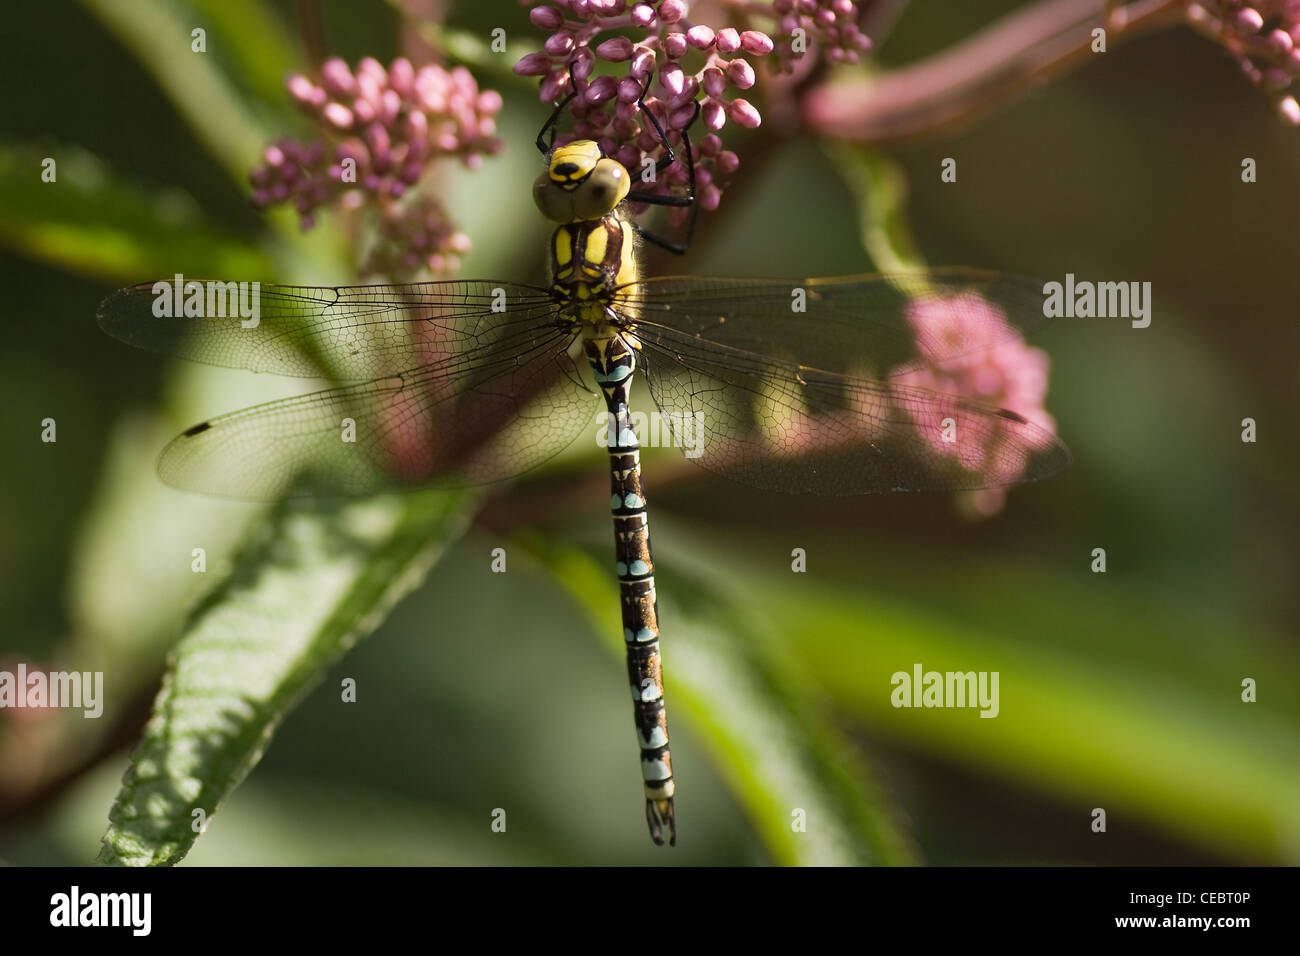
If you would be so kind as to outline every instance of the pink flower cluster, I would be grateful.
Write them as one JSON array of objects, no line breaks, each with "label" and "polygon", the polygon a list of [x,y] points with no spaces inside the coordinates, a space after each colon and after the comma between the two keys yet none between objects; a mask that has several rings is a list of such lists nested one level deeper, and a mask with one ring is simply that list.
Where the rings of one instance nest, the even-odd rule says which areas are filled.
[{"label": "pink flower cluster", "polygon": [[283,138],[265,149],[264,162],[251,173],[255,202],[263,207],[292,202],[304,230],[312,227],[318,209],[336,203],[346,208],[367,207],[378,212],[378,240],[361,269],[371,275],[408,275],[426,267],[438,274],[453,270],[469,244],[468,238],[453,227],[437,200],[414,189],[436,159],[456,157],[472,168],[503,146],[493,134],[502,99],[495,91],[480,91],[469,70],[429,65],[417,69],[400,57],[387,68],[367,57],[353,70],[339,58],[323,63],[319,84],[301,75],[290,76],[287,85],[292,98],[318,125],[320,137],[307,143]]},{"label": "pink flower cluster", "polygon": [[[893,383],[971,399],[981,404],[1014,412],[1049,435],[1055,435],[1055,421],[1045,408],[1050,360],[1044,351],[1026,345],[999,307],[973,292],[947,296],[923,296],[912,300],[906,315],[926,364],[890,376]],[[993,485],[967,502],[986,515],[999,509],[1005,496],[1000,487],[1012,483],[1024,470],[1032,450],[1001,441],[995,430],[985,445],[960,440],[962,434],[987,432],[986,426],[964,430],[960,400],[941,416],[954,419],[958,441],[946,441],[941,421],[917,420],[915,425],[937,455],[956,459],[964,469],[982,474]]]},{"label": "pink flower cluster", "polygon": [[821,48],[826,59],[836,63],[857,64],[860,54],[871,49],[871,41],[858,27],[859,9],[855,0],[772,0],[771,8],[778,17],[774,33],[782,38],[775,49],[780,72],[792,72],[811,44]]},{"label": "pink flower cluster", "polygon": [[1233,55],[1245,76],[1263,92],[1273,97],[1280,115],[1292,125],[1300,125],[1300,105],[1294,96],[1286,92],[1300,72],[1300,0],[1197,0],[1188,4],[1188,17],[1200,31],[1214,37]]},{"label": "pink flower cluster", "polygon": [[[782,53],[767,32],[687,23],[688,0],[546,0],[530,10],[530,22],[548,34],[541,51],[524,56],[514,67],[517,74],[541,77],[540,99],[548,104],[568,94],[574,78],[579,94],[570,105],[575,127],[561,139],[584,138],[596,140],[604,151],[636,173],[642,168],[642,157],[656,154],[660,144],[653,128],[640,117],[636,102],[646,90],[645,103],[676,147],[698,109],[704,132],[693,137],[698,144],[694,173],[701,208],[716,209],[726,181],[740,164],[736,153],[722,148],[720,132],[728,122],[750,130],[761,123],[760,111],[741,94],[754,88],[757,78],[754,62],[773,56],[776,70],[786,69],[796,54],[787,38]],[[823,40],[832,59],[847,59],[842,43],[863,50],[869,45],[856,28],[857,7],[851,0],[775,0],[770,6],[756,0],[742,4],[747,14],[766,14],[775,24],[800,26],[813,41]],[[647,192],[678,192],[689,176],[682,156]],[[598,62],[627,65],[624,75],[597,74]]]}]

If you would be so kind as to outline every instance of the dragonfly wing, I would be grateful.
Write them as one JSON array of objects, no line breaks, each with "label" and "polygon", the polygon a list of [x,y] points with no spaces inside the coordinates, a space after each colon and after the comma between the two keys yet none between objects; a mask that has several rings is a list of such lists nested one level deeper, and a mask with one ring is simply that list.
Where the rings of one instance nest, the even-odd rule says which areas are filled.
[{"label": "dragonfly wing", "polygon": [[1046,325],[1042,281],[963,267],[903,273],[805,279],[754,279],[723,277],[653,277],[630,285],[620,293],[620,303],[635,320],[641,337],[654,340],[661,330],[757,354],[780,357],[823,370],[880,379],[903,377],[938,361],[973,358],[1014,341]]},{"label": "dragonfly wing", "polygon": [[435,363],[457,353],[480,347],[495,337],[554,313],[555,303],[547,291],[533,286],[487,280],[430,282],[396,285],[313,287],[210,281],[144,283],[117,291],[102,302],[97,319],[106,333],[133,346],[219,366],[296,376],[321,376],[354,381],[390,376],[423,363]]},{"label": "dragonfly wing", "polygon": [[894,381],[881,381],[821,370],[700,339],[694,335],[660,326],[647,332],[638,325],[649,389],[686,456],[710,471],[764,490],[831,495],[978,489],[1011,485],[1050,477],[1068,467],[1069,453],[1053,433],[1017,414],[965,398]]},{"label": "dragonfly wing", "polygon": [[165,448],[157,464],[161,478],[174,487],[230,498],[272,500],[288,495],[353,496],[423,487],[476,485],[501,480],[530,470],[565,448],[594,416],[596,396],[583,386],[567,352],[574,333],[553,328],[545,334],[520,332],[492,347],[392,376],[268,403],[212,419],[186,431]]}]

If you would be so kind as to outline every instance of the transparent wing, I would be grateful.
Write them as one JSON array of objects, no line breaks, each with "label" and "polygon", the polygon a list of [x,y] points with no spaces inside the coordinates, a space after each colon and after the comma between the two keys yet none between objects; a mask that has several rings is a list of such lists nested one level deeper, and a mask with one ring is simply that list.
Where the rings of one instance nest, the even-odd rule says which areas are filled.
[{"label": "transparent wing", "polygon": [[[726,477],[767,490],[828,495],[978,489],[1041,480],[1067,468],[1070,454],[1049,428],[959,389],[959,383],[1014,371],[1020,333],[1043,325],[1041,284],[1026,280],[952,270],[938,273],[817,280],[654,279],[630,287],[623,301],[633,310],[650,392],[689,459]],[[804,288],[806,312],[791,312],[792,289]]]},{"label": "transparent wing", "polygon": [[136,346],[209,364],[289,375],[324,375],[354,384],[250,408],[196,425],[166,447],[158,463],[160,476],[172,486],[226,497],[272,499],[288,494],[357,495],[422,486],[480,484],[525,472],[564,448],[593,416],[594,395],[583,388],[567,352],[574,334],[558,317],[554,300],[544,288],[494,281],[457,281],[323,288],[212,281],[163,282],[121,289],[102,303],[98,320],[108,334]]},{"label": "transparent wing", "polygon": [[158,462],[159,475],[171,486],[225,497],[271,500],[287,495],[350,496],[434,486],[461,486],[488,483],[529,471],[570,444],[584,425],[594,422],[597,396],[583,386],[568,353],[573,333],[551,328],[541,331],[521,331],[496,342],[493,347],[417,368],[406,373],[260,405],[210,420],[186,431],[165,448]]},{"label": "transparent wing", "polygon": [[[661,328],[666,336],[681,335],[762,355],[783,356],[801,364],[830,371],[866,371],[876,378],[903,376],[936,361],[974,356],[1029,334],[1048,323],[1043,313],[1043,284],[1040,280],[966,268],[945,268],[918,272],[821,278],[765,279],[722,277],[659,277],[642,280],[623,289],[619,301],[636,320],[640,337],[653,341]],[[1001,321],[989,320],[994,312]]]},{"label": "transparent wing", "polygon": [[390,285],[316,287],[192,280],[145,283],[115,292],[101,304],[98,321],[106,333],[136,347],[214,365],[294,376],[325,376],[349,382],[393,375],[419,364],[435,363],[484,345],[514,328],[529,327],[554,313],[555,303],[546,290],[526,285],[492,281],[453,281]]}]

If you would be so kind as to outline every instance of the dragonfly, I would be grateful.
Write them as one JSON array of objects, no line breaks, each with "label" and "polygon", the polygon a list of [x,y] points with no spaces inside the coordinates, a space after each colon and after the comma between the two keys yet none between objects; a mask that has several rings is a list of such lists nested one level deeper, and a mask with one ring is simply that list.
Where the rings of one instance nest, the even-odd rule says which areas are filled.
[{"label": "dragonfly", "polygon": [[[587,139],[555,146],[557,117],[572,94],[558,105],[536,139],[545,166],[533,185],[535,205],[554,226],[548,243],[549,285],[475,279],[325,287],[164,280],[121,289],[102,302],[98,322],[108,334],[133,346],[218,366],[291,376],[330,377],[334,387],[221,415],[189,428],[163,448],[157,467],[163,482],[181,489],[236,499],[275,500],[288,496],[338,497],[502,482],[533,470],[565,449],[603,415],[606,423],[617,580],[648,827],[654,844],[676,844],[675,788],[665,707],[658,603],[636,424],[629,404],[634,375],[640,374],[676,445],[704,469],[758,489],[796,494],[841,495],[979,489],[1039,481],[1065,470],[1070,454],[1052,432],[1011,411],[969,396],[915,385],[917,372],[955,361],[970,361],[1044,324],[1042,284],[1019,277],[966,268],[804,279],[640,275],[638,250],[647,242],[682,253],[695,226],[693,163],[688,129],[679,135],[691,175],[684,195],[638,191],[628,170]],[[654,235],[632,217],[644,204],[691,207],[685,242]],[[638,104],[659,136],[658,173],[678,158],[643,95]]]}]

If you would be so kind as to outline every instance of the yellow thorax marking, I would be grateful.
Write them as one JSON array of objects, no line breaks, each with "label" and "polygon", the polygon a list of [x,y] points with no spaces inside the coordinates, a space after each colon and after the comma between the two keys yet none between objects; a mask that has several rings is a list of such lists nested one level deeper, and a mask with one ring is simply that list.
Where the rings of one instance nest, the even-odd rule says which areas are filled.
[{"label": "yellow thorax marking", "polygon": [[598,275],[606,257],[608,246],[608,234],[603,223],[592,227],[587,234],[583,257],[584,261],[584,271],[591,275]]},{"label": "yellow thorax marking", "polygon": [[555,234],[555,254],[556,262],[562,271],[567,271],[564,267],[568,266],[572,258],[572,252],[571,237],[566,229],[558,229]]}]

